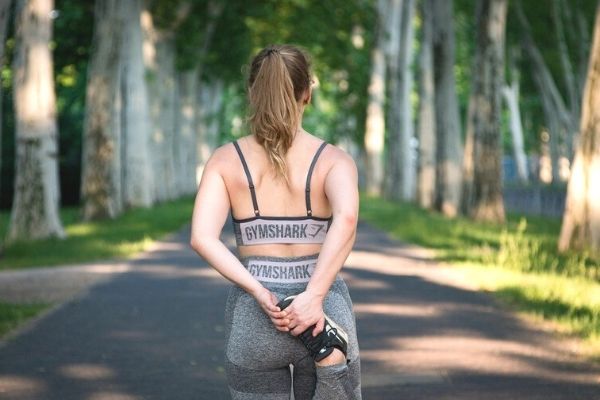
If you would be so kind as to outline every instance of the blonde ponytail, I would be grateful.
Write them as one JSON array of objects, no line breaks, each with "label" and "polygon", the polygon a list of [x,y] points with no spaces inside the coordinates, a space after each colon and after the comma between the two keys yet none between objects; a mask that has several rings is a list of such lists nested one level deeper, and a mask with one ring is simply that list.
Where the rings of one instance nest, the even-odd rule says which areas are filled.
[{"label": "blonde ponytail", "polygon": [[285,156],[292,143],[300,124],[300,106],[299,102],[310,86],[310,69],[308,60],[305,54],[296,47],[288,45],[281,46],[271,46],[262,50],[254,59],[251,64],[248,89],[251,112],[249,116],[250,131],[265,150],[274,169],[275,175],[288,182],[287,168]]}]

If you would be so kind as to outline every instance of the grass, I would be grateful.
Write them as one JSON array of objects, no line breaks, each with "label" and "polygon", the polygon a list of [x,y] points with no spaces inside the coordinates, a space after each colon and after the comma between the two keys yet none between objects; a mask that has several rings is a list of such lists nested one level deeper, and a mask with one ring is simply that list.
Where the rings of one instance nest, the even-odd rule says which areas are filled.
[{"label": "grass", "polygon": [[4,302],[0,302],[0,337],[30,318],[31,318],[52,305],[49,303],[35,303],[19,304]]},{"label": "grass", "polygon": [[[73,207],[61,209],[61,219],[67,235],[65,239],[54,238],[27,242],[17,242],[4,247],[0,256],[0,270],[67,264],[117,258],[127,258],[147,248],[152,242],[177,229],[190,220],[193,206],[193,198],[187,197],[157,205],[151,208],[135,208],[127,211],[116,219],[93,222],[80,222],[80,208]],[[9,214],[5,212],[0,214],[0,236],[5,237],[8,224]]]},{"label": "grass", "polygon": [[465,218],[450,219],[436,213],[432,213],[410,204],[390,202],[381,199],[361,197],[361,218],[390,233],[399,239],[436,250],[437,259],[452,265],[467,280],[476,284],[480,289],[492,292],[507,304],[528,315],[549,322],[560,332],[582,338],[584,346],[583,352],[600,360],[600,260],[585,252],[574,252],[559,254],[556,249],[556,243],[560,229],[560,220],[549,218],[509,215],[506,224],[478,223]]},{"label": "grass", "polygon": [[[73,207],[61,209],[60,214],[68,238],[60,240],[56,238],[26,242],[17,242],[4,247],[0,256],[0,270],[17,269],[68,264],[118,258],[128,258],[145,249],[155,240],[180,228],[185,223],[190,221],[193,205],[193,198],[186,197],[171,202],[159,204],[150,209],[138,208],[129,210],[114,220],[87,222],[80,222],[80,209]],[[6,333],[44,310],[52,304],[45,303],[20,303],[0,302],[0,337]],[[9,213],[4,211],[0,216],[0,235],[5,238],[8,225]]]}]

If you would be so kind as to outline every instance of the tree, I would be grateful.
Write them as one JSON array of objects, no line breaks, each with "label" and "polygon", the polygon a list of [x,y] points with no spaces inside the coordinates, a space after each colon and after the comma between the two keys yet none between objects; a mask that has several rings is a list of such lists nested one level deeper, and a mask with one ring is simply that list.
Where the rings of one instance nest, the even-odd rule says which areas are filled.
[{"label": "tree", "polygon": [[502,96],[501,91],[503,81],[504,61],[504,39],[507,5],[507,0],[479,0],[477,4],[477,21],[476,64],[472,74],[473,78],[473,111],[472,115],[473,131],[473,189],[468,210],[471,217],[477,220],[503,222],[505,217],[502,192],[501,147],[501,137],[500,116]]},{"label": "tree", "polygon": [[[4,55],[6,34],[8,26],[8,16],[10,8],[12,1],[0,1],[0,70],[4,64]],[[0,84],[0,121],[2,121],[2,87]],[[2,138],[2,126],[0,122],[0,138]],[[1,139],[0,142],[0,162],[1,160]]]},{"label": "tree", "polygon": [[509,113],[511,138],[512,140],[513,153],[519,179],[521,183],[528,183],[529,175],[523,135],[523,130],[519,105],[520,94],[519,75],[519,71],[515,64],[515,52],[513,48],[513,54],[510,58],[509,64],[510,82],[505,84],[502,89],[502,94],[506,103]]},{"label": "tree", "polygon": [[552,164],[552,176],[554,181],[559,181],[559,159],[561,155],[571,158],[567,149],[571,147],[571,143],[576,131],[576,124],[573,112],[566,105],[555,81],[543,57],[542,53],[533,38],[531,28],[523,10],[520,1],[516,1],[516,10],[522,33],[522,45],[525,53],[529,56],[532,66],[532,74],[539,93],[549,134],[550,153]]},{"label": "tree", "polygon": [[389,77],[391,97],[388,109],[388,120],[387,161],[386,166],[385,193],[387,198],[409,201],[414,200],[414,192],[415,170],[412,154],[413,124],[410,96],[412,88],[412,59],[414,0],[393,0],[392,5],[392,12],[395,17],[391,25],[392,33],[392,39],[390,44]]},{"label": "tree", "polygon": [[149,207],[154,203],[154,184],[150,156],[150,119],[148,94],[142,48],[143,41],[141,26],[141,19],[142,7],[141,0],[119,1],[121,16],[127,21],[122,32],[122,42],[120,58],[121,89],[122,135],[123,139],[120,150],[122,155],[123,164],[121,169],[122,175],[121,179],[123,200],[126,207],[136,206]]},{"label": "tree", "polygon": [[369,195],[380,195],[384,178],[383,167],[383,153],[385,137],[385,99],[386,77],[386,68],[384,47],[386,43],[387,23],[387,17],[388,0],[377,0],[377,34],[371,52],[371,64],[370,81],[368,90],[369,98],[367,112],[364,145],[366,152],[366,170],[365,174],[366,190]]},{"label": "tree", "polygon": [[119,109],[120,58],[122,39],[123,20],[119,11],[119,0],[97,0],[95,4],[94,34],[88,72],[86,95],[86,110],[83,138],[82,174],[81,195],[84,220],[107,218],[113,218],[122,212],[123,206],[121,188],[121,148],[122,141],[120,125],[121,121]]},{"label": "tree", "polygon": [[435,208],[448,216],[454,216],[458,213],[460,202],[462,179],[461,167],[462,163],[462,149],[460,133],[461,131],[454,73],[455,53],[455,44],[453,24],[453,0],[430,0],[428,9],[432,11],[433,25],[433,44],[435,107],[436,121],[436,182]]},{"label": "tree", "polygon": [[436,145],[435,140],[435,102],[432,39],[433,23],[428,1],[422,1],[420,11],[422,22],[422,31],[420,55],[419,61],[420,65],[419,88],[419,110],[418,121],[419,153],[417,193],[417,201],[421,207],[429,209],[433,207],[435,196],[436,159],[435,154]]},{"label": "tree", "polygon": [[563,251],[573,248],[588,248],[596,252],[600,251],[600,188],[598,184],[600,180],[600,136],[600,2],[596,10],[596,15],[592,46],[587,78],[583,96],[580,126],[580,136],[573,164],[572,172],[568,186],[566,205],[558,246],[559,250]]},{"label": "tree", "polygon": [[157,26],[157,17],[152,11],[159,12],[149,7],[147,0],[142,15],[142,28],[144,40],[144,61],[149,99],[149,112],[151,120],[150,147],[152,175],[157,183],[152,197],[159,202],[174,199],[179,195],[176,184],[176,172],[174,160],[174,136],[176,116],[177,87],[175,66],[176,60],[175,31],[178,25],[189,13],[189,3],[181,3],[174,9],[178,10],[165,26]]},{"label": "tree", "polygon": [[57,158],[58,154],[57,142],[58,130],[56,119],[56,104],[53,77],[53,63],[50,45],[52,34],[51,12],[53,8],[53,0],[18,0],[16,4],[16,51],[13,62],[14,81],[13,86],[16,127],[16,164],[15,189],[7,241],[39,239],[53,236],[61,238],[66,236],[60,220],[59,211],[60,196]]}]

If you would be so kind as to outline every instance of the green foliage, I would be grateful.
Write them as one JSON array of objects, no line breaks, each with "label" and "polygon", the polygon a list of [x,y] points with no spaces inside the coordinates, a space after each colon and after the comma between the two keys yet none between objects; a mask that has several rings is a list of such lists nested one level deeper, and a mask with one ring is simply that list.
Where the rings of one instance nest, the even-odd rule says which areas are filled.
[{"label": "green foliage", "polygon": [[0,336],[1,336],[13,329],[26,320],[33,317],[50,306],[52,304],[44,303],[37,303],[17,304],[5,302],[0,302]]},{"label": "green foliage", "polygon": [[[0,270],[40,266],[47,266],[83,262],[106,259],[129,257],[144,249],[155,240],[181,227],[190,220],[193,206],[193,198],[185,197],[174,201],[161,204],[149,209],[141,208],[130,209],[116,219],[94,222],[80,222],[80,208],[70,207],[61,210],[61,219],[68,235],[66,239],[49,239],[14,243],[4,248],[0,262]],[[0,213],[0,235],[5,236],[9,217],[8,213]]]},{"label": "green foliage", "polygon": [[[313,106],[307,109],[304,122],[308,130],[333,141],[340,137],[351,137],[359,143],[362,139],[366,107],[370,62],[370,48],[375,20],[371,2],[356,0],[348,2],[339,0],[324,2],[313,0],[303,0],[244,2],[240,0],[227,1],[224,12],[219,21],[207,56],[205,68],[205,79],[219,78],[229,82],[236,89],[229,92],[231,100],[235,92],[242,100],[236,104],[245,103],[245,75],[241,72],[257,51],[272,43],[292,43],[306,48],[312,58],[314,74],[320,82],[313,95]],[[243,118],[243,106],[234,114]]]},{"label": "green foliage", "polygon": [[589,279],[600,280],[600,261],[586,253],[574,252],[559,254],[556,249],[557,239],[560,229],[560,220],[540,217],[524,217],[509,215],[506,225],[475,222],[466,218],[449,219],[439,214],[427,211],[410,204],[389,202],[372,198],[362,198],[361,216],[383,229],[391,232],[403,240],[439,250],[438,257],[442,261],[482,263],[527,272],[546,272]]}]

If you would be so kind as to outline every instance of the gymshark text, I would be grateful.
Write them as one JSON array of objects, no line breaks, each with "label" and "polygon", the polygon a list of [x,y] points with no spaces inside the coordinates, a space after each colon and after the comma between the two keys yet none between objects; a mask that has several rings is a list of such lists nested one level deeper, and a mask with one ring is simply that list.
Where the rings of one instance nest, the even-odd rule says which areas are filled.
[{"label": "gymshark text", "polygon": [[248,266],[248,270],[254,277],[259,278],[282,279],[309,279],[311,276],[311,267],[314,267],[314,263],[312,264],[306,264],[291,266],[264,265],[256,264],[252,264]]},{"label": "gymshark text", "polygon": [[252,226],[248,226],[244,228],[247,240],[256,240],[270,238],[286,239],[287,238],[299,239],[304,238],[314,238],[325,228],[325,224],[300,224],[263,223]]}]

